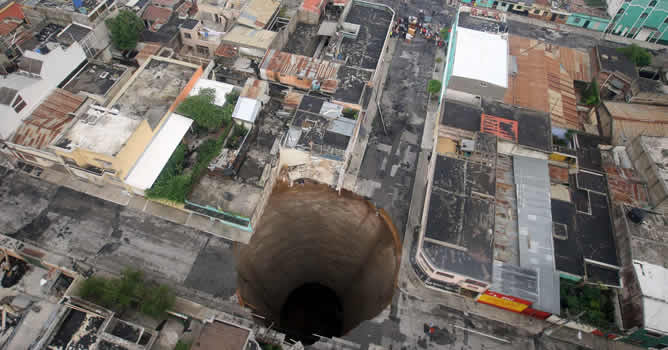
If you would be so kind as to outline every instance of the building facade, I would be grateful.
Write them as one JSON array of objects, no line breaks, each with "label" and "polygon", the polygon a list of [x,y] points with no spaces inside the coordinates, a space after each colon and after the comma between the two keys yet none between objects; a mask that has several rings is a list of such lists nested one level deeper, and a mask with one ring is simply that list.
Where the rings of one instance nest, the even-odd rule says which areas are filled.
[{"label": "building facade", "polygon": [[606,29],[606,33],[624,36],[638,40],[648,41],[654,43],[668,44],[668,0],[639,0],[623,1],[613,0],[608,2],[608,11],[615,11],[610,14],[613,18]]}]

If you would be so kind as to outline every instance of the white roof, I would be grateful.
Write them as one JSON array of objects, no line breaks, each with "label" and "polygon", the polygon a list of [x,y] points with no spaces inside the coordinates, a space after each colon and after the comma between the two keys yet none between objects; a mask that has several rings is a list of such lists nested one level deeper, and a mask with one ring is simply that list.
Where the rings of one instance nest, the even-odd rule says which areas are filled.
[{"label": "white roof", "polygon": [[194,120],[175,113],[172,113],[164,123],[158,132],[153,138],[130,172],[124,180],[129,185],[142,190],[145,190],[151,187]]},{"label": "white roof", "polygon": [[207,88],[215,90],[215,97],[214,104],[219,106],[223,106],[225,102],[226,95],[233,91],[234,87],[233,85],[228,84],[221,82],[205,79],[199,79],[189,94],[191,96],[199,94],[200,89],[204,89]]},{"label": "white roof", "polygon": [[661,266],[652,264],[645,262],[634,260],[634,268],[643,296],[643,303],[645,328],[649,328],[661,332],[668,333],[668,269]]},{"label": "white roof", "polygon": [[503,87],[507,87],[508,83],[508,46],[507,39],[498,34],[483,32],[461,27],[457,27],[456,32],[455,57],[452,75],[486,82]]},{"label": "white roof", "polygon": [[245,97],[240,97],[237,102],[234,112],[232,116],[233,118],[252,123],[254,122],[258,114],[261,109],[261,104],[258,100]]}]

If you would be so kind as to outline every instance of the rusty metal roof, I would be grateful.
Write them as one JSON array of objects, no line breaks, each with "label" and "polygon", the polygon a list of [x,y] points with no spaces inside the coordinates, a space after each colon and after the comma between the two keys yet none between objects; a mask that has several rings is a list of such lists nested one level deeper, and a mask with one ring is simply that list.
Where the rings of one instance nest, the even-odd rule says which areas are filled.
[{"label": "rusty metal roof", "polygon": [[510,77],[504,100],[507,103],[545,112],[549,112],[554,126],[572,129],[581,129],[577,111],[577,100],[573,80],[590,81],[592,76],[589,53],[584,51],[558,46],[519,36],[509,36],[510,55],[517,57],[517,73]]},{"label": "rusty metal roof", "polygon": [[216,50],[215,53],[216,56],[231,58],[232,57],[236,57],[238,54],[238,48],[235,47],[231,45],[221,43]]},{"label": "rusty metal roof", "polygon": [[20,126],[17,130],[12,140],[13,143],[38,149],[42,149],[48,145],[61,133],[66,125],[73,119],[73,115],[69,114],[76,111],[84,101],[85,97],[72,94],[62,89],[58,89],[46,98]]},{"label": "rusty metal roof", "polygon": [[151,5],[143,12],[142,19],[149,21],[157,21],[161,23],[167,23],[172,14],[172,10],[168,8]]},{"label": "rusty metal roof", "polygon": [[[260,65],[260,70],[270,75],[277,73],[281,82],[295,86],[296,84],[290,84],[291,77],[299,81],[310,81],[317,80],[321,82],[321,90],[330,93],[334,93],[338,86],[337,74],[341,65],[333,62],[279,51],[271,49],[267,54]],[[273,78],[268,76],[269,80]]]}]

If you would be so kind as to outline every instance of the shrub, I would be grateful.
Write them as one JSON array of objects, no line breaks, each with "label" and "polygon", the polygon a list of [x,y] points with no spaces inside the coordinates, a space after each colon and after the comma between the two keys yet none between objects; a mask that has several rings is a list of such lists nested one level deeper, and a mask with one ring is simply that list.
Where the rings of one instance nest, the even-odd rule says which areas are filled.
[{"label": "shrub", "polygon": [[100,277],[92,277],[85,280],[82,285],[80,294],[82,298],[94,302],[117,312],[123,312],[127,310],[138,308],[139,311],[148,316],[156,318],[163,317],[168,309],[172,307],[175,301],[175,297],[173,293],[167,286],[155,284],[145,281],[141,272],[137,270],[129,269],[125,269],[122,273],[120,278],[114,278],[108,279]]},{"label": "shrub", "polygon": [[190,344],[188,343],[183,342],[180,340],[179,340],[174,348],[174,350],[189,350],[190,348]]},{"label": "shrub", "polygon": [[135,13],[127,10],[121,10],[118,16],[106,20],[105,22],[109,30],[112,42],[117,49],[124,50],[130,50],[136,47],[140,34],[144,29],[144,23]]},{"label": "shrub", "polygon": [[440,92],[442,85],[440,81],[432,79],[428,82],[427,91],[431,94],[436,94],[439,92]]},{"label": "shrub", "polygon": [[440,37],[444,40],[448,40],[450,32],[450,29],[447,27],[445,27],[441,29],[439,35],[440,33]]},{"label": "shrub", "polygon": [[651,64],[652,56],[647,50],[635,44],[622,48],[618,48],[617,50],[633,61],[636,66],[641,67]]},{"label": "shrub", "polygon": [[342,112],[343,116],[349,119],[357,120],[359,112],[358,111],[351,108],[344,108]]},{"label": "shrub", "polygon": [[588,88],[584,91],[583,96],[583,103],[588,106],[597,106],[600,102],[600,93],[599,89],[598,84],[594,77]]}]

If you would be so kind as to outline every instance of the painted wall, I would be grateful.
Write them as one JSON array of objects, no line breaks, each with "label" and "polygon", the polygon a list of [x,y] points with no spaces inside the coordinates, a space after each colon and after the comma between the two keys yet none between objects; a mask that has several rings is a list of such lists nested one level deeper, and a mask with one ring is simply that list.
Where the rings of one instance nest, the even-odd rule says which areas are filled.
[{"label": "painted wall", "polygon": [[606,29],[610,21],[609,19],[600,18],[598,17],[581,14],[574,13],[569,15],[566,21],[566,24],[574,26],[602,32]]},{"label": "painted wall", "polygon": [[[654,42],[656,40],[668,45],[668,0],[633,0],[631,1],[622,3],[620,7],[617,11],[613,23],[607,31],[614,34],[627,36],[642,40]],[[658,33],[653,33],[646,37],[646,33],[641,34],[641,28],[655,29]]]}]

